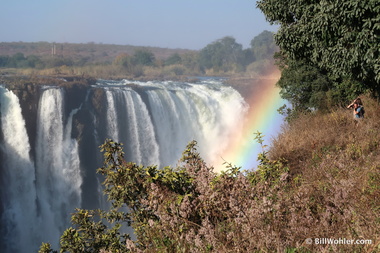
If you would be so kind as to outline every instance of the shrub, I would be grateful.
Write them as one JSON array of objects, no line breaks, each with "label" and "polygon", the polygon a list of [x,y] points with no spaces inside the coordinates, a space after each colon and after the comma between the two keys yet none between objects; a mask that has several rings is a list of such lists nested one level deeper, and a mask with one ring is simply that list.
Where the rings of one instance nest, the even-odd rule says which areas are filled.
[{"label": "shrub", "polygon": [[[321,252],[329,251],[350,252],[378,251],[380,228],[380,201],[378,197],[380,172],[379,146],[380,132],[378,117],[379,109],[378,103],[368,97],[363,97],[367,113],[364,121],[355,122],[349,112],[340,109],[328,114],[314,113],[301,115],[292,121],[268,151],[262,140],[262,135],[257,132],[256,139],[264,148],[258,158],[260,163],[256,171],[244,171],[228,163],[225,172],[217,174],[203,160],[197,150],[196,141],[189,143],[177,168],[166,167],[161,169],[154,166],[144,167],[125,161],[121,144],[108,140],[101,146],[104,157],[104,165],[98,172],[105,176],[104,187],[113,208],[107,211],[97,211],[78,210],[72,217],[74,227],[66,230],[61,238],[61,249],[73,252],[93,251],[130,252]],[[372,240],[370,244],[309,244],[307,238],[358,239]],[[135,240],[120,232],[119,228],[131,225],[134,230]],[[39,252],[51,252],[50,245],[44,244]]]}]

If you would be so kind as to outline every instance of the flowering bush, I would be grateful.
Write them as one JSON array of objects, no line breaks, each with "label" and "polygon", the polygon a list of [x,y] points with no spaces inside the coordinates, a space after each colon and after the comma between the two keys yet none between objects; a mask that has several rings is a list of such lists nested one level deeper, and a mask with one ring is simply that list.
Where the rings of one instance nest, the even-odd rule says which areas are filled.
[{"label": "flowering bush", "polygon": [[[154,166],[143,167],[125,161],[121,144],[108,140],[100,147],[104,157],[104,165],[98,172],[105,176],[104,187],[112,206],[109,211],[95,210],[79,210],[71,217],[75,228],[70,228],[64,232],[61,238],[61,252],[287,252],[310,252],[333,251],[379,252],[380,216],[380,162],[378,158],[380,132],[371,119],[367,117],[368,123],[362,123],[372,140],[342,145],[328,143],[325,139],[320,139],[320,144],[310,143],[310,148],[294,155],[299,162],[285,160],[287,153],[291,159],[294,151],[282,145],[280,140],[275,141],[271,152],[267,152],[260,133],[256,133],[256,139],[264,148],[258,158],[260,163],[257,170],[245,171],[229,164],[224,172],[217,174],[204,161],[199,155],[195,141],[188,144],[177,168],[166,167],[161,169]],[[329,127],[325,127],[326,131],[339,131],[339,127],[356,126],[352,120],[334,112],[328,116],[306,116],[310,117],[320,117],[318,122],[325,120],[329,123]],[[350,239],[366,239],[371,241],[366,244],[313,244],[315,238]],[[53,252],[49,244],[43,244],[39,252]],[[134,236],[122,233],[124,227],[133,227]],[[281,137],[296,149],[296,141],[290,142],[287,135]],[[304,140],[299,140],[298,145],[304,145]],[[295,138],[299,138],[304,133],[298,133]],[[313,122],[309,117],[307,122]]]}]

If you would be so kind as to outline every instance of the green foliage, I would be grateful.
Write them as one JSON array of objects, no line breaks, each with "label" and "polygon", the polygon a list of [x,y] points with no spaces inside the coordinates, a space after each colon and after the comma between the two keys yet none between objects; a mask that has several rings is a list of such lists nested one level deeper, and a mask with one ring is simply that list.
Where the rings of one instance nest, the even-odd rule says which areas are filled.
[{"label": "green foliage", "polygon": [[264,135],[257,131],[254,136],[254,140],[261,145],[262,151],[258,156],[259,165],[257,170],[253,172],[247,173],[247,177],[251,183],[255,185],[259,183],[259,182],[263,183],[264,182],[269,185],[274,186],[278,185],[281,179],[283,181],[287,179],[288,177],[289,168],[285,166],[282,161],[274,160],[269,160],[268,155],[267,146],[263,144],[264,140],[263,141]]},{"label": "green foliage", "polygon": [[39,250],[39,253],[57,253],[57,251],[53,251],[51,248],[51,244],[49,243],[42,243],[42,244]]},{"label": "green foliage", "polygon": [[38,56],[32,55],[26,57],[21,53],[17,53],[12,56],[0,56],[0,67],[15,68],[43,68],[44,64],[42,60]]},{"label": "green foliage", "polygon": [[132,59],[133,64],[138,65],[148,66],[152,66],[154,65],[155,57],[153,53],[150,50],[146,49],[139,49],[138,51],[137,49],[133,55],[133,61]]},{"label": "green foliage", "polygon": [[265,59],[269,59],[273,58],[275,52],[279,50],[274,40],[274,34],[271,32],[265,30],[257,36],[252,39],[251,43],[250,43],[254,58],[256,61]]},{"label": "green foliage", "polygon": [[[285,99],[291,103],[294,110],[320,109],[325,110],[328,106],[326,93],[332,88],[332,83],[318,68],[301,61],[291,61],[287,60],[286,67],[283,67],[281,77],[277,84],[281,89],[280,93],[281,97]],[[283,62],[278,64],[284,64]]]},{"label": "green foliage", "polygon": [[351,79],[337,80],[333,80],[328,72],[304,60],[292,60],[279,53],[275,54],[276,63],[282,71],[281,77],[276,85],[281,88],[280,93],[281,97],[292,103],[292,108],[291,112],[286,113],[294,118],[297,113],[317,109],[322,111],[326,111],[335,106],[343,106],[350,100],[368,91],[362,83]]},{"label": "green foliage", "polygon": [[360,81],[365,88],[379,92],[380,76],[380,7],[377,0],[370,0],[366,1],[356,0],[328,1],[302,1],[292,0],[288,1],[276,0],[261,0],[256,3],[263,12],[269,22],[281,25],[275,37],[276,41],[284,55],[292,60],[309,62],[320,69],[325,69],[334,80],[343,80],[347,78]]},{"label": "green foliage", "polygon": [[112,227],[108,229],[103,220],[95,221],[94,217],[98,217],[101,219],[107,219],[108,223],[116,220],[125,219],[124,214],[121,214],[114,216],[110,219],[110,215],[98,210],[91,211],[78,209],[76,213],[72,217],[72,223],[78,226],[78,229],[71,228],[67,229],[63,234],[60,241],[61,248],[61,252],[98,252],[101,250],[108,250],[114,252],[119,252],[125,248],[125,240],[130,237],[124,235],[120,235],[121,224],[117,223]]},{"label": "green foliage", "polygon": [[242,45],[237,43],[233,37],[225,37],[208,45],[200,51],[199,56],[199,64],[202,69],[214,69],[214,71],[220,71],[224,72],[228,71],[233,70],[235,65],[243,65],[245,57],[242,49]]},{"label": "green foliage", "polygon": [[[324,245],[304,245],[305,238],[316,238],[324,232],[329,236],[344,238],[358,237],[369,238],[378,232],[378,223],[374,222],[378,215],[378,202],[375,197],[379,190],[378,183],[378,165],[369,174],[363,187],[356,183],[357,176],[352,178],[347,173],[357,173],[357,169],[342,167],[343,174],[333,166],[331,170],[324,168],[319,170],[314,167],[310,170],[318,175],[312,175],[307,173],[298,175],[292,179],[286,161],[282,159],[271,160],[262,136],[258,131],[254,138],[261,146],[263,151],[258,157],[259,163],[258,170],[242,172],[240,168],[227,163],[227,170],[219,174],[215,174],[212,167],[208,167],[197,150],[197,144],[194,140],[187,145],[177,168],[166,167],[159,169],[155,166],[145,167],[126,162],[121,144],[108,140],[100,147],[104,157],[104,166],[97,171],[105,177],[104,190],[113,206],[108,211],[78,209],[72,216],[73,227],[66,230],[60,240],[60,252],[248,252],[301,252],[320,251],[324,249]],[[132,226],[137,239],[133,240],[127,235],[120,232],[124,226]],[[49,244],[43,243],[39,253],[54,253]],[[371,197],[370,210],[360,208],[360,204],[367,203],[366,197]],[[354,245],[343,246],[339,250],[358,250]],[[321,166],[323,162],[323,158],[312,166]],[[351,199],[360,196],[357,203]],[[362,231],[363,223],[367,229]],[[350,177],[350,182],[345,184]]]},{"label": "green foliage", "polygon": [[[247,70],[247,66],[255,62],[255,56],[259,58],[254,69],[254,74],[262,74],[267,68],[266,60],[272,61],[273,39],[265,40],[265,35],[258,35],[263,37],[257,45],[252,48],[243,49],[241,44],[237,43],[233,37],[225,37],[210,44],[200,51],[192,51],[183,49],[175,49],[172,54],[167,57],[169,49],[149,48],[138,48],[131,46],[107,45],[91,43],[83,44],[60,44],[55,55],[50,54],[53,45],[47,42],[29,43],[4,43],[4,51],[21,51],[13,56],[0,55],[0,68],[18,68],[17,72],[23,75],[89,75],[99,78],[105,79],[138,78],[143,77],[151,79],[155,78],[164,79],[182,79],[183,75],[197,76],[204,74],[221,75],[248,72],[252,73],[251,69]],[[271,45],[264,45],[267,41]]]},{"label": "green foliage", "polygon": [[180,64],[182,60],[181,56],[177,53],[176,53],[172,55],[165,60],[165,65],[169,65]]}]

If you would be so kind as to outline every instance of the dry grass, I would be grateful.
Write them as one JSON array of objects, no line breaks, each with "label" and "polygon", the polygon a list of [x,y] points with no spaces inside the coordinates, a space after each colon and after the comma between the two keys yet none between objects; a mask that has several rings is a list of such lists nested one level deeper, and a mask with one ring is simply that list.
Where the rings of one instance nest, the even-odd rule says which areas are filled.
[{"label": "dry grass", "polygon": [[288,208],[293,213],[288,224],[293,224],[293,235],[295,241],[301,237],[308,238],[336,238],[359,239],[372,239],[372,245],[361,246],[319,245],[311,245],[309,249],[318,250],[345,252],[354,249],[359,252],[379,252],[380,219],[379,221],[380,203],[380,118],[380,106],[375,100],[368,97],[363,97],[366,112],[364,120],[358,121],[354,120],[351,111],[340,108],[328,114],[311,114],[303,115],[289,124],[273,144],[270,153],[272,159],[286,159],[293,179],[294,186],[290,194],[293,203]]},{"label": "dry grass", "polygon": [[362,152],[361,158],[367,160],[369,155],[375,163],[380,137],[380,106],[375,100],[368,97],[362,97],[365,102],[364,106],[366,111],[364,120],[357,121],[353,119],[352,113],[349,109],[338,108],[327,114],[318,113],[301,115],[301,116],[284,127],[283,131],[273,143],[270,153],[272,159],[286,158],[294,174],[300,172],[316,162],[317,158],[321,160],[327,159],[332,155],[354,152],[354,150]]},{"label": "dry grass", "polygon": [[[111,142],[104,143],[105,165],[100,170],[106,179],[105,183],[110,199],[130,207],[133,226],[137,240],[127,240],[125,252],[305,252],[380,252],[380,129],[380,104],[371,98],[362,96],[366,112],[365,119],[359,122],[355,121],[350,111],[340,108],[327,114],[317,113],[303,115],[293,120],[273,144],[270,151],[270,160],[265,153],[261,154],[262,162],[256,171],[242,172],[233,167],[225,173],[214,174],[197,152],[195,142],[188,144],[178,169],[167,167],[161,170],[151,166],[146,168],[122,161],[121,149]],[[356,244],[336,243],[315,243],[318,238],[329,238],[333,240],[353,240]],[[78,234],[85,234],[89,227],[86,219],[83,227],[78,227]],[[96,242],[105,236],[95,234],[94,238],[85,239],[91,242]],[[104,251],[113,251],[109,242]],[[121,160],[114,161],[109,157],[116,157]],[[372,240],[366,242],[357,240]]]},{"label": "dry grass", "polygon": [[[274,143],[270,151],[271,160],[264,160],[258,170],[244,175],[238,172],[235,177],[228,174],[215,177],[202,167],[190,176],[194,179],[194,191],[183,197],[183,201],[178,202],[178,195],[159,184],[152,184],[148,194],[156,204],[150,207],[160,221],[150,225],[147,241],[170,241],[168,245],[158,244],[145,248],[143,252],[160,249],[167,249],[161,252],[380,252],[380,132],[379,105],[375,100],[363,96],[366,113],[366,118],[359,122],[354,120],[351,111],[340,108],[327,114],[317,113],[303,115],[292,121]],[[358,241],[363,243],[318,244],[314,242],[320,238],[329,238],[335,240],[371,240],[370,242]],[[180,247],[184,251],[176,251],[174,247]],[[281,163],[283,159],[287,160],[285,166]],[[309,244],[307,238],[311,238],[313,243]],[[185,228],[179,231],[173,228]]]}]

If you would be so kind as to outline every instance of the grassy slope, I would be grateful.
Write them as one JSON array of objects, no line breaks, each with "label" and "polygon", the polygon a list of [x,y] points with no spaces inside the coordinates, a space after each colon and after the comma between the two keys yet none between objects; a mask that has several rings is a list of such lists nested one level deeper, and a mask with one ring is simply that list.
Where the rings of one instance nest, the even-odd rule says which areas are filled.
[{"label": "grassy slope", "polygon": [[[379,251],[380,237],[380,116],[380,107],[377,101],[362,96],[366,110],[365,119],[359,122],[354,120],[351,111],[340,108],[328,114],[321,114],[317,113],[301,116],[286,126],[272,145],[270,152],[270,157],[277,160],[286,159],[292,175],[293,188],[283,192],[282,201],[289,213],[286,214],[290,237],[293,237],[295,241],[301,238],[324,238],[371,239],[373,244],[365,246],[365,252]],[[359,249],[360,245],[352,246],[310,245],[316,249],[328,249],[336,251]]]}]

